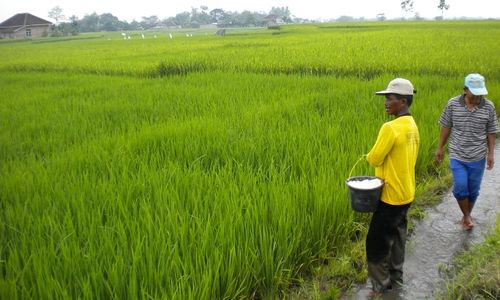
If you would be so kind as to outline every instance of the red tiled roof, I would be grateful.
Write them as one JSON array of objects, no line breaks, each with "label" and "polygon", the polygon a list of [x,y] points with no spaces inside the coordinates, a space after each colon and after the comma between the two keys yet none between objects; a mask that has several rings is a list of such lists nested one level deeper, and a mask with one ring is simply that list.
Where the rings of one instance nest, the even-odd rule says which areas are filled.
[{"label": "red tiled roof", "polygon": [[17,14],[12,17],[1,23],[0,24],[0,28],[16,27],[23,26],[44,25],[51,25],[52,23],[46,20],[40,18],[28,13],[19,13],[21,14]]}]

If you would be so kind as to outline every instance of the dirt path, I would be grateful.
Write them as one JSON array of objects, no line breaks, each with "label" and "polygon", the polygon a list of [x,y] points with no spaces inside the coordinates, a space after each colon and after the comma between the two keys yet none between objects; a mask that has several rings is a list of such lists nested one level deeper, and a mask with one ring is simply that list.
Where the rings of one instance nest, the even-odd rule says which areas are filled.
[{"label": "dirt path", "polygon": [[[467,250],[474,244],[481,242],[494,226],[497,214],[500,213],[500,143],[497,143],[495,153],[495,167],[490,171],[486,170],[484,176],[479,197],[472,213],[475,225],[472,231],[464,231],[459,224],[462,215],[451,191],[445,195],[443,202],[427,211],[427,216],[423,221],[416,225],[415,229],[406,246],[406,255],[404,269],[404,287],[384,295],[383,299],[433,299],[434,290],[441,290],[444,281],[439,271],[441,265],[449,265],[457,254]],[[348,299],[368,299],[369,287],[365,286]]]}]

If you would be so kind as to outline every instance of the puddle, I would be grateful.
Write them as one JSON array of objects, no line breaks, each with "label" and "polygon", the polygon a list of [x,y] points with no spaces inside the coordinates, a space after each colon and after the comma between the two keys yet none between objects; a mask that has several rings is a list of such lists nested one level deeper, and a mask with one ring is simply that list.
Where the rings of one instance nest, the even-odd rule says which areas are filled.
[{"label": "puddle", "polygon": [[[468,250],[473,245],[483,241],[495,224],[496,216],[500,211],[500,143],[497,143],[495,151],[495,167],[491,171],[485,170],[479,198],[471,215],[476,226],[470,231],[464,231],[459,224],[462,214],[450,190],[440,204],[427,210],[427,217],[416,226],[406,246],[406,252],[404,270],[404,286],[383,296],[382,299],[433,299],[434,291],[442,288],[444,280],[439,271],[440,267],[450,265],[454,257],[464,251]],[[358,290],[356,294],[345,299],[368,299],[369,287],[365,286]]]}]

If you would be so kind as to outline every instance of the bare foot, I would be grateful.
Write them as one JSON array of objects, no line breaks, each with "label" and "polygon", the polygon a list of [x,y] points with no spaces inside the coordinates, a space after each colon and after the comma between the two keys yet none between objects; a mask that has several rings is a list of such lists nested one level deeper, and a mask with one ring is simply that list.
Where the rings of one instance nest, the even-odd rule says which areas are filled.
[{"label": "bare foot", "polygon": [[465,217],[464,215],[460,221],[460,224],[463,229],[466,230],[468,229],[468,226],[466,226],[465,221]]},{"label": "bare foot", "polygon": [[471,217],[469,215],[468,217],[464,217],[463,220],[463,225],[464,229],[469,230],[471,230],[474,226],[474,224]]},{"label": "bare foot", "polygon": [[378,299],[382,299],[383,293],[379,291],[374,291],[372,290],[369,294],[369,296],[368,294],[369,299],[374,299],[374,300]]}]

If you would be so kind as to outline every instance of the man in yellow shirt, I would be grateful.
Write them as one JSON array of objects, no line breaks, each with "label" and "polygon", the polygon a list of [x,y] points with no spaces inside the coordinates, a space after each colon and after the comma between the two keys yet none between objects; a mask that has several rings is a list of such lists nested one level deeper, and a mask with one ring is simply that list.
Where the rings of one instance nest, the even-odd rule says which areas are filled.
[{"label": "man in yellow shirt", "polygon": [[394,120],[384,123],[380,130],[375,144],[367,155],[367,160],[375,169],[375,175],[383,179],[385,183],[383,188],[379,205],[372,217],[366,241],[366,248],[368,264],[368,274],[374,292],[383,292],[397,284],[402,284],[403,274],[404,253],[407,230],[407,212],[414,198],[415,190],[415,168],[420,141],[418,128],[409,110],[413,100],[413,96],[416,91],[410,81],[402,78],[396,78],[390,82],[386,90],[380,91],[375,94],[385,96],[385,109],[388,114],[395,116]]}]

